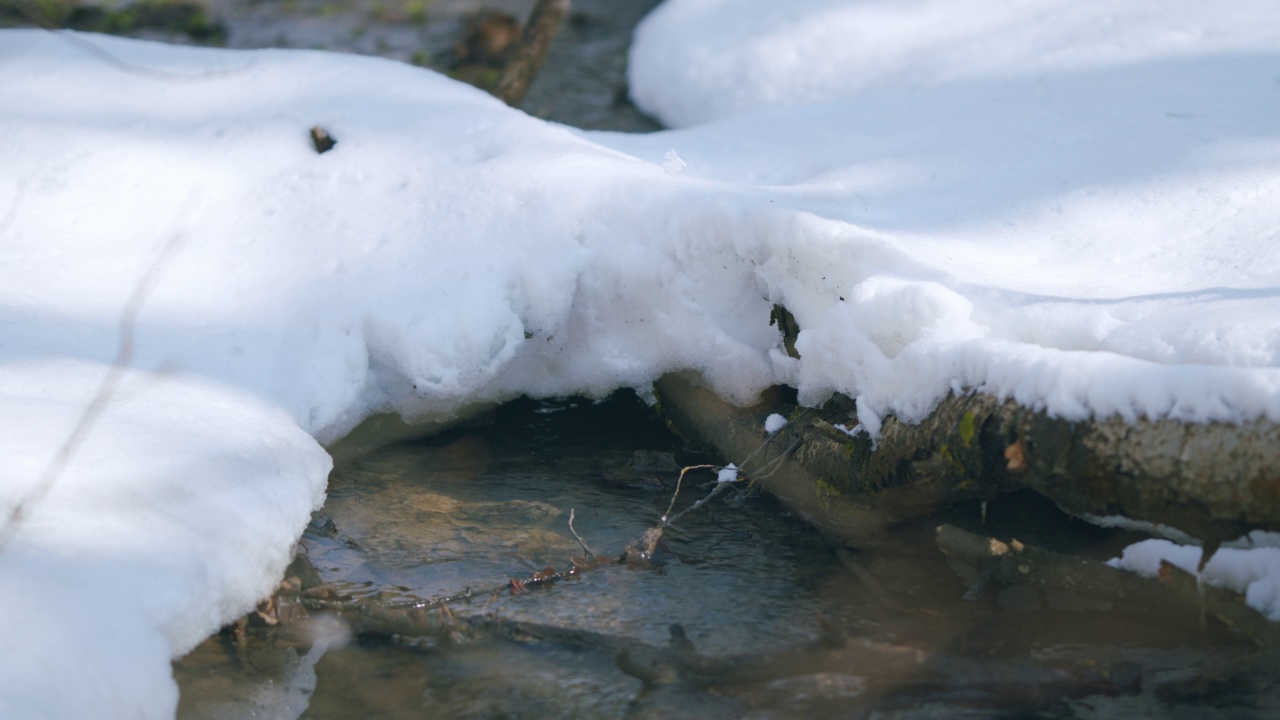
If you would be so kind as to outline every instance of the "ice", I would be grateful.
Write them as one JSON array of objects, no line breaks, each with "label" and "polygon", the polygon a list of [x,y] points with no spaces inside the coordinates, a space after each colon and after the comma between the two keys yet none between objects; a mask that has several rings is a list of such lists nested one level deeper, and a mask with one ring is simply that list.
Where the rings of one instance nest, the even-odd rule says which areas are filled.
[{"label": "ice", "polygon": [[664,170],[669,174],[680,174],[688,164],[683,161],[675,150],[671,149],[664,155],[664,159],[662,165]]}]

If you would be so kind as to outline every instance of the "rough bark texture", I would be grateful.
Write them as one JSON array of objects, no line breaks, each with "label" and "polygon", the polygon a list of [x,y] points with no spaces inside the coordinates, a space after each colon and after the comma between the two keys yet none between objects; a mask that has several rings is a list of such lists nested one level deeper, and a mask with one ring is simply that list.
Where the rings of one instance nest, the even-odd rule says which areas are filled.
[{"label": "rough bark texture", "polygon": [[839,396],[813,412],[801,413],[776,390],[750,409],[731,406],[686,377],[671,374],[657,384],[663,414],[673,429],[732,462],[745,457],[767,439],[763,421],[772,411],[797,418],[770,442],[777,451],[796,444],[793,456],[769,482],[770,489],[811,515],[825,507],[844,508],[866,533],[904,519],[928,514],[945,503],[992,496],[1024,486],[1039,491],[1071,513],[1122,516],[1170,526],[1210,542],[1233,539],[1254,528],[1280,530],[1280,428],[1270,422],[1193,424],[1171,420],[1126,422],[1118,418],[1081,422],[1066,421],[979,393],[947,397],[929,417],[915,425],[887,417],[875,447],[864,433],[851,438],[833,427],[833,422],[854,425],[852,400]]},{"label": "rough bark texture", "polygon": [[749,408],[738,408],[723,402],[709,390],[695,385],[687,378],[670,374],[657,383],[660,411],[672,429],[696,445],[738,464],[744,476],[762,484],[771,492],[825,529],[859,544],[875,544],[892,520],[915,516],[914,510],[901,511],[870,493],[855,493],[820,476],[795,459],[784,459],[767,477],[761,478],[796,438],[789,432],[779,432],[762,451],[756,452],[768,437],[764,431],[765,418],[772,412],[786,413],[792,408],[777,390],[768,392],[759,404]]}]

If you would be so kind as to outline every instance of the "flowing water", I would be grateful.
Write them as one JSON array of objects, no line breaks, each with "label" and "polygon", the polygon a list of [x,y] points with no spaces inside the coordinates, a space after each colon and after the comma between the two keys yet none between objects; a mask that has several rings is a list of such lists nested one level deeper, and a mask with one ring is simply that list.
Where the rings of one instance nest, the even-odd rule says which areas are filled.
[{"label": "flowing water", "polygon": [[[1019,588],[983,591],[949,566],[934,544],[932,527],[944,522],[1103,560],[1132,538],[1068,518],[1030,493],[990,502],[985,525],[976,502],[898,529],[890,545],[857,553],[855,562],[870,578],[860,577],[808,523],[748,488],[718,497],[674,524],[667,547],[652,566],[607,565],[546,587],[515,591],[509,583],[549,566],[564,570],[583,552],[568,523],[597,554],[615,556],[667,513],[681,466],[707,460],[682,449],[643,403],[626,393],[606,401],[517,402],[499,408],[481,424],[354,454],[333,471],[329,499],[301,542],[320,576],[351,596],[395,605],[471,592],[471,599],[450,604],[455,617],[493,617],[585,632],[582,642],[508,637],[445,644],[336,632],[321,614],[313,638],[238,644],[228,632],[213,638],[174,666],[182,688],[182,718],[283,717],[909,717],[1263,717],[1280,707],[1270,689],[1233,678],[1230,685],[1196,673],[1201,664],[1248,656],[1249,647],[1224,633],[1149,609],[1118,607],[1107,601]],[[735,678],[651,688],[623,670],[616,648],[592,639],[605,636],[667,648],[678,624],[700,656],[780,658],[837,627],[850,644],[865,640],[949,659],[932,674],[866,671],[855,658],[849,671],[779,669],[771,676],[739,683]],[[716,476],[705,470],[686,474],[675,512],[707,495]],[[1068,683],[1036,669],[1058,667],[1098,667],[1098,677],[1073,676]]]}]

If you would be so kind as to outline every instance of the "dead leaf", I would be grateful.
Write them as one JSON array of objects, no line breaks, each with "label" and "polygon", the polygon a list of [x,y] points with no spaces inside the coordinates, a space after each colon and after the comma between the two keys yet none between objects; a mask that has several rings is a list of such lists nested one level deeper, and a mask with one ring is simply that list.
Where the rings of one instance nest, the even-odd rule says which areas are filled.
[{"label": "dead leaf", "polygon": [[1027,471],[1029,467],[1026,459],[1024,446],[1020,438],[1013,443],[1007,446],[1004,452],[1004,456],[1007,461],[1007,471],[1015,473],[1022,473]]}]

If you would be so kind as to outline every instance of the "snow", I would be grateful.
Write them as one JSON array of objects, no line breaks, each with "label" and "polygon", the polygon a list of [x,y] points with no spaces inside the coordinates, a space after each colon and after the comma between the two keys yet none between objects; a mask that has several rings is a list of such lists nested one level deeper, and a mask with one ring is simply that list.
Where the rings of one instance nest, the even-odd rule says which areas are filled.
[{"label": "snow", "polygon": [[780,414],[774,413],[766,417],[765,426],[766,433],[772,434],[784,428],[788,423],[785,417]]},{"label": "snow", "polygon": [[864,432],[864,430],[861,426],[856,424],[852,427],[842,424],[836,423],[838,424],[833,424],[833,427],[851,438],[856,438],[858,434]]},{"label": "snow", "polygon": [[[1212,6],[1190,0],[866,2],[827,0],[667,0],[639,28],[630,63],[635,100],[679,130],[640,136],[578,131],[540,121],[429,71],[386,61],[306,51],[223,51],[24,31],[0,32],[0,449],[10,461],[0,477],[2,518],[23,501],[23,518],[0,554],[1,638],[12,649],[0,663],[0,706],[47,717],[171,717],[177,699],[167,662],[268,593],[323,491],[329,461],[322,449],[375,411],[445,422],[478,402],[649,387],[662,372],[694,369],[723,397],[742,404],[781,381],[813,403],[838,390],[858,399],[858,427],[875,437],[886,413],[919,420],[950,391],[980,389],[1065,418],[1166,416],[1190,421],[1280,419],[1280,131],[1280,6],[1261,0]],[[120,352],[120,337],[132,337],[131,363],[44,497],[36,490]],[[768,317],[778,302],[798,319],[800,360],[788,356]],[[317,156],[306,133],[320,124],[339,144]]]},{"label": "snow", "polygon": [[[187,650],[272,589],[291,557],[291,545],[322,496],[330,462],[322,448],[282,411],[234,389],[195,376],[127,372],[75,456],[0,555],[0,634],[8,649],[0,655],[0,702],[9,717],[163,717],[171,714],[178,695],[167,670],[170,656]],[[6,511],[28,490],[59,450],[108,368],[100,363],[44,358],[10,358],[0,371],[0,429],[6,465],[0,500]]]},{"label": "snow", "polygon": [[662,165],[665,171],[669,174],[678,174],[683,171],[687,164],[683,161],[675,150],[671,148],[665,155]]},{"label": "snow", "polygon": [[735,464],[729,463],[728,465],[720,469],[717,474],[717,483],[731,483],[739,481],[739,470]]},{"label": "snow", "polygon": [[1262,612],[1272,621],[1280,621],[1280,547],[1269,546],[1250,548],[1220,548],[1205,566],[1202,574],[1197,571],[1202,554],[1200,547],[1176,544],[1167,540],[1149,539],[1127,547],[1120,558],[1112,560],[1109,564],[1150,577],[1157,576],[1162,559],[1194,575],[1198,573],[1204,582],[1244,594],[1247,603]]},{"label": "snow", "polygon": [[[682,146],[690,175],[745,178],[813,211],[811,236],[839,246],[844,257],[816,242],[790,258],[790,275],[770,284],[804,327],[795,346],[804,358],[794,379],[809,402],[835,389],[857,396],[860,426],[876,436],[885,412],[920,419],[948,390],[979,388],[1071,420],[1111,415],[1208,421],[1277,417],[1280,252],[1280,137],[1277,132],[1280,5],[1263,2],[1220,4],[1155,0],[1003,3],[992,0],[916,0],[895,3],[801,0],[783,5],[762,0],[668,0],[638,28],[629,81],[640,106],[683,132],[662,134],[662,142]],[[1280,559],[1272,549],[1222,551],[1205,570],[1205,581],[1247,592],[1249,603],[1280,620]],[[1153,572],[1160,556],[1192,569],[1200,548],[1148,540],[1114,562],[1136,572]],[[824,152],[797,152],[798,143]],[[642,138],[628,142],[639,155]]]},{"label": "snow", "polygon": [[765,107],[797,106],[847,98],[922,92],[991,81],[1056,80],[1070,74],[1129,68],[1148,63],[1219,60],[1238,53],[1273,54],[1280,9],[1264,0],[1212,4],[1188,0],[1028,0],[1014,4],[1000,0],[901,0],[890,3],[867,0],[668,0],[648,16],[637,31],[631,57],[630,86],[634,99],[670,127],[684,127]]}]

